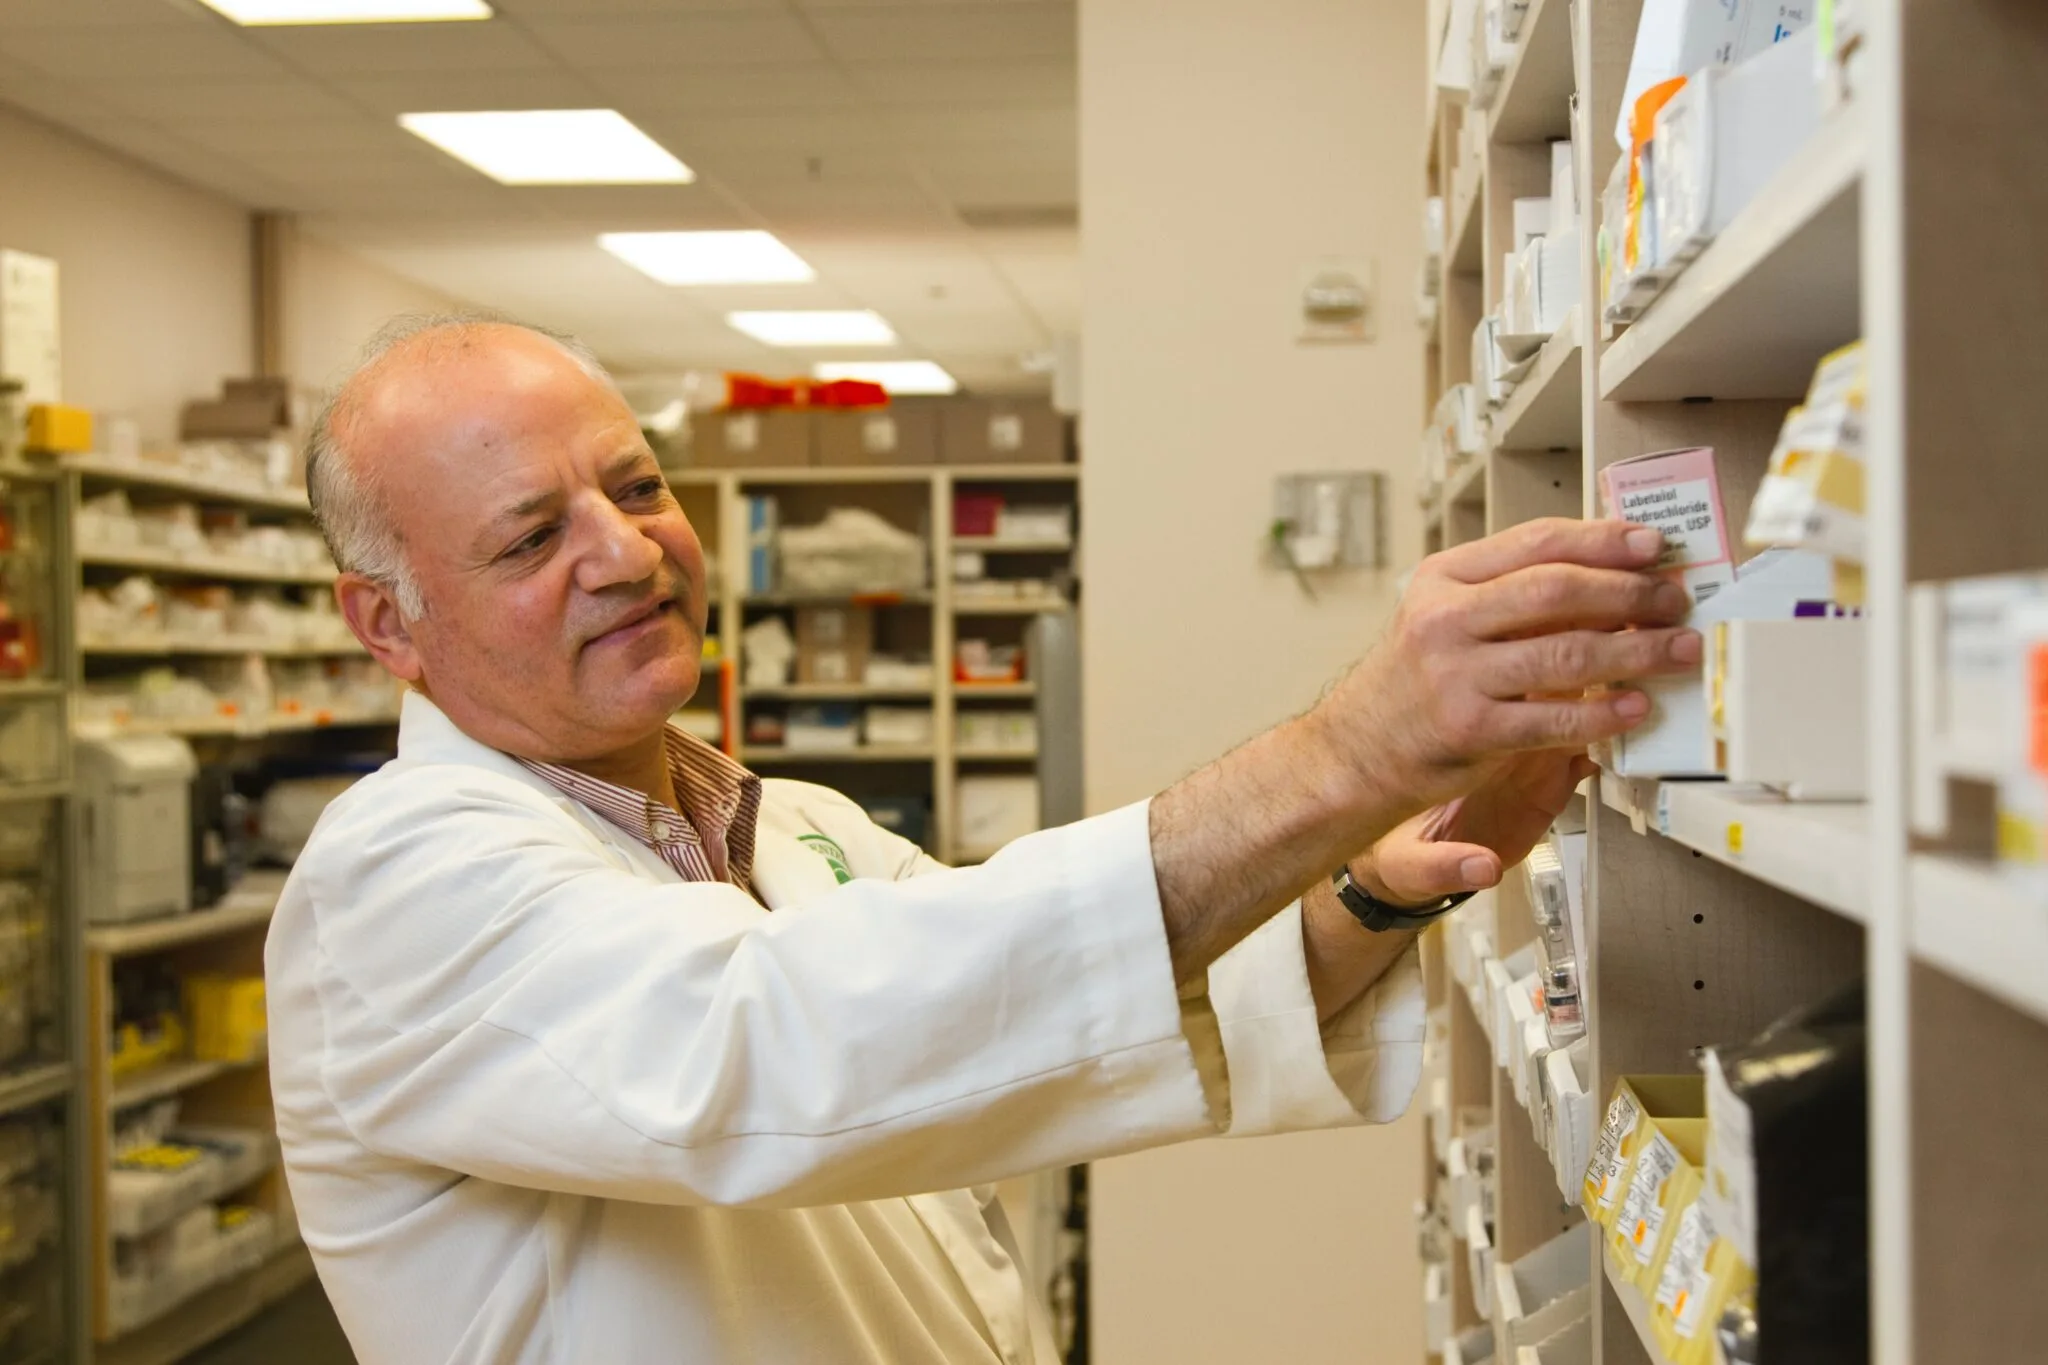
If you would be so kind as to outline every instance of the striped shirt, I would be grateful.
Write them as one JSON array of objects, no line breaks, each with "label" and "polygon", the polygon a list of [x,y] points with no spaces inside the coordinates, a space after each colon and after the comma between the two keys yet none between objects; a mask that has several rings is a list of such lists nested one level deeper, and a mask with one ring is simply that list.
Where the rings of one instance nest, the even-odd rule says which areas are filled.
[{"label": "striped shirt", "polygon": [[750,891],[762,787],[761,780],[720,750],[670,725],[664,728],[665,755],[682,815],[640,791],[607,782],[562,766],[519,758],[519,762],[568,796],[609,820],[655,853],[686,882],[726,882]]}]

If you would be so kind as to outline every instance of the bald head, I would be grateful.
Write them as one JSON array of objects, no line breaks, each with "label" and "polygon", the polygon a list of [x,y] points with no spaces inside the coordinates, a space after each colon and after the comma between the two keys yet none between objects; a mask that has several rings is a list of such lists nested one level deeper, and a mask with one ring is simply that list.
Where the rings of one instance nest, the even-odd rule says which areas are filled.
[{"label": "bald head", "polygon": [[366,345],[356,364],[321,409],[313,424],[306,451],[308,493],[314,517],[339,568],[371,579],[390,589],[407,618],[421,617],[428,606],[409,561],[399,519],[392,514],[393,464],[417,448],[407,436],[464,432],[488,441],[489,412],[460,411],[463,386],[444,384],[451,371],[503,368],[528,370],[567,359],[592,379],[617,390],[594,354],[576,338],[484,313],[400,316],[385,325]]}]

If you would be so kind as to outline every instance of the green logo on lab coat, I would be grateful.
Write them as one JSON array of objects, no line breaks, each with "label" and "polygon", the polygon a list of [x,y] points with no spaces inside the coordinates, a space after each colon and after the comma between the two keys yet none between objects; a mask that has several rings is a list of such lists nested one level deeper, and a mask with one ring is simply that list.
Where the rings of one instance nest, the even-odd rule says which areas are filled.
[{"label": "green logo on lab coat", "polygon": [[838,883],[842,885],[850,882],[853,878],[843,849],[832,839],[821,834],[812,833],[798,836],[801,842],[826,859],[832,870]]}]

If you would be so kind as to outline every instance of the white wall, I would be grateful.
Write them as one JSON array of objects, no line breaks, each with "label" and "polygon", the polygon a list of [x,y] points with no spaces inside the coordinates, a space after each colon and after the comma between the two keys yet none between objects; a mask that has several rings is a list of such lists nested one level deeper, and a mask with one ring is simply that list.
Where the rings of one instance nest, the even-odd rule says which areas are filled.
[{"label": "white wall", "polygon": [[[0,245],[53,257],[60,265],[60,324],[65,401],[101,412],[135,416],[147,442],[173,439],[182,402],[216,392],[221,378],[251,374],[254,358],[252,240],[247,209],[0,105]],[[456,302],[316,239],[300,236],[289,281],[295,296],[288,313],[287,363],[293,380],[317,385],[333,377],[380,322],[398,312],[445,310]]]},{"label": "white wall", "polygon": [[[1263,726],[1313,701],[1323,684],[1367,647],[1392,603],[1394,570],[1330,582],[1315,603],[1261,557],[1275,473],[1354,468],[1391,471],[1395,567],[1414,559],[1420,540],[1408,482],[1421,406],[1421,347],[1409,303],[1420,255],[1423,9],[1418,0],[1082,0],[1080,11],[1083,256],[1086,749],[1090,808],[1102,810],[1149,794]],[[1091,1195],[1096,1359],[1104,1365],[1413,1363],[1423,1352],[1410,1204],[1419,1190],[1420,1135],[1413,1123],[1238,1144],[1211,1142],[1096,1165]],[[1376,345],[1325,349],[1296,345],[1292,323],[1302,267],[1331,254],[1375,258],[1383,309]]]}]

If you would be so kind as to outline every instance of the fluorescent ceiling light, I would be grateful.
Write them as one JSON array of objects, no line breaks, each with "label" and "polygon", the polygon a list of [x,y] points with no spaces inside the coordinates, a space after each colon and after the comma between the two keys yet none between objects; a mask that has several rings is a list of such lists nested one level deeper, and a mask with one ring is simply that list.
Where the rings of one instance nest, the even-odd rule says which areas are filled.
[{"label": "fluorescent ceiling light", "polygon": [[398,120],[409,131],[501,183],[516,185],[691,183],[695,173],[620,114],[610,109],[407,113]]},{"label": "fluorescent ceiling light", "polygon": [[952,394],[960,388],[954,377],[936,363],[924,360],[911,361],[839,362],[820,363],[814,367],[814,377],[820,381],[861,380],[879,384],[891,394],[909,395]]},{"label": "fluorescent ceiling light", "polygon": [[238,25],[251,26],[305,25],[480,20],[492,18],[492,10],[486,0],[201,0],[206,5]]},{"label": "fluorescent ceiling light", "polygon": [[618,232],[601,234],[598,240],[603,248],[665,285],[693,285],[796,283],[814,281],[815,271],[770,233],[757,230],[725,231]]},{"label": "fluorescent ceiling light", "polygon": [[727,314],[729,325],[765,344],[781,347],[893,345],[897,338],[885,320],[870,310],[843,311],[747,311]]}]

